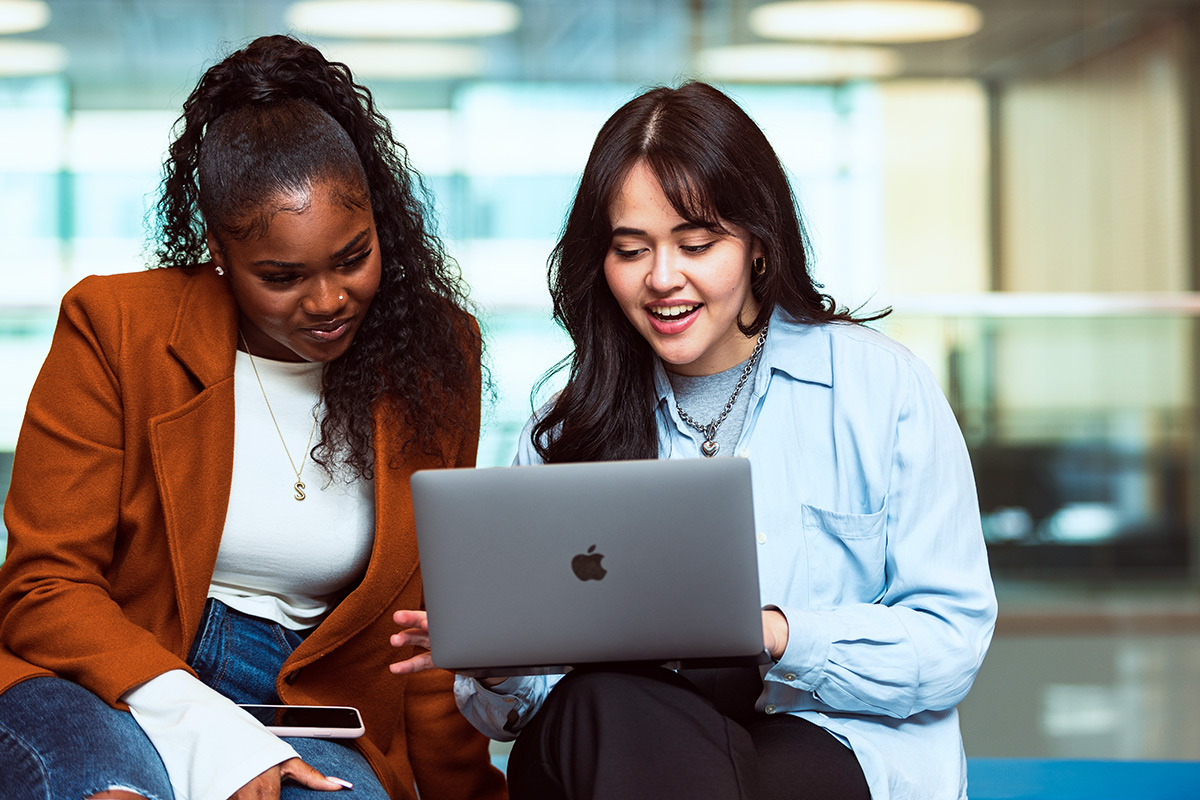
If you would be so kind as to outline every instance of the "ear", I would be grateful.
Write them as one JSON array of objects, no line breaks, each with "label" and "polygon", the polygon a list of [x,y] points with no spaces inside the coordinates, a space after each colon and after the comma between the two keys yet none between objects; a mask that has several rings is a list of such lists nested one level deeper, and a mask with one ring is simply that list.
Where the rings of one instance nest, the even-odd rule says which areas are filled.
[{"label": "ear", "polygon": [[218,241],[211,231],[206,229],[206,243],[210,258],[215,264],[224,265],[224,254]]},{"label": "ear", "polygon": [[765,256],[765,249],[761,241],[756,237],[752,237],[749,255],[751,261]]}]

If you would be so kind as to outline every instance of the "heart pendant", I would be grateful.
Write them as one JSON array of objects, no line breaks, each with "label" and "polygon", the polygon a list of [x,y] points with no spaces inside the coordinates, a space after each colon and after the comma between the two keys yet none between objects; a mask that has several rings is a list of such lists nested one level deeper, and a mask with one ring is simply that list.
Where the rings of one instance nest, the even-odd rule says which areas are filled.
[{"label": "heart pendant", "polygon": [[706,441],[701,444],[701,451],[704,456],[710,458],[716,455],[719,449],[719,445],[714,441]]}]

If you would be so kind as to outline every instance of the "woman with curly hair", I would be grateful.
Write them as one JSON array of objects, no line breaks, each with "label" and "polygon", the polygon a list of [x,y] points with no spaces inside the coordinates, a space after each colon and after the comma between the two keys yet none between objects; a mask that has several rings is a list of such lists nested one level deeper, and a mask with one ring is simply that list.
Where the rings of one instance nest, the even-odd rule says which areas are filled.
[{"label": "woman with curly hair", "polygon": [[[385,638],[394,610],[420,606],[421,589],[407,480],[416,468],[473,465],[479,430],[481,341],[456,270],[427,224],[422,186],[367,90],[354,82],[348,69],[291,37],[261,37],[208,70],[184,104],[158,204],[157,270],[83,280],[65,296],[50,353],[32,392],[17,447],[5,514],[10,549],[0,573],[0,766],[8,797],[153,798],[299,798],[352,785],[360,798],[504,798],[504,779],[489,763],[487,743],[455,710],[451,675],[434,671],[399,681],[388,674]],[[236,704],[342,705],[360,708],[366,735],[352,741],[277,737]]]}]

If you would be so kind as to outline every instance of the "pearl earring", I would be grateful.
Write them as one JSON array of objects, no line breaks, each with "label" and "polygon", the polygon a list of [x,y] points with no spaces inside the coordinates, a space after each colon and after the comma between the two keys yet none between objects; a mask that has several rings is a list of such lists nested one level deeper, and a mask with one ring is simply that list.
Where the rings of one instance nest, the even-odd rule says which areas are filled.
[{"label": "pearl earring", "polygon": [[223,276],[224,274],[224,270],[219,264],[214,266],[216,272],[219,276]]}]

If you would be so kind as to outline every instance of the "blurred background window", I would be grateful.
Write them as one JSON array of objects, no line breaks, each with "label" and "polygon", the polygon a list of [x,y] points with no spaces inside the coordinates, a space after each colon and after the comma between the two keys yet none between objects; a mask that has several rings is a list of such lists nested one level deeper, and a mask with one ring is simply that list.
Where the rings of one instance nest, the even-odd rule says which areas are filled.
[{"label": "blurred background window", "polygon": [[843,305],[896,311],[877,325],[931,364],[958,416],[971,451],[1001,608],[996,645],[963,714],[971,754],[1200,758],[1200,732],[1186,723],[1200,706],[1200,481],[1197,409],[1200,108],[1195,60],[1200,48],[1200,0],[875,0],[296,0],[0,0],[0,496],[5,492],[25,400],[46,352],[61,295],[81,277],[146,268],[152,210],[169,133],[183,100],[205,68],[261,33],[292,32],[346,63],[373,92],[425,180],[440,230],[470,285],[487,338],[497,396],[485,410],[480,465],[509,464],[526,417],[559,384],[553,378],[536,397],[530,389],[569,349],[549,317],[546,265],[595,133],[613,110],[647,86],[700,77],[729,91],[764,128],[790,173],[813,244],[816,276]]}]

